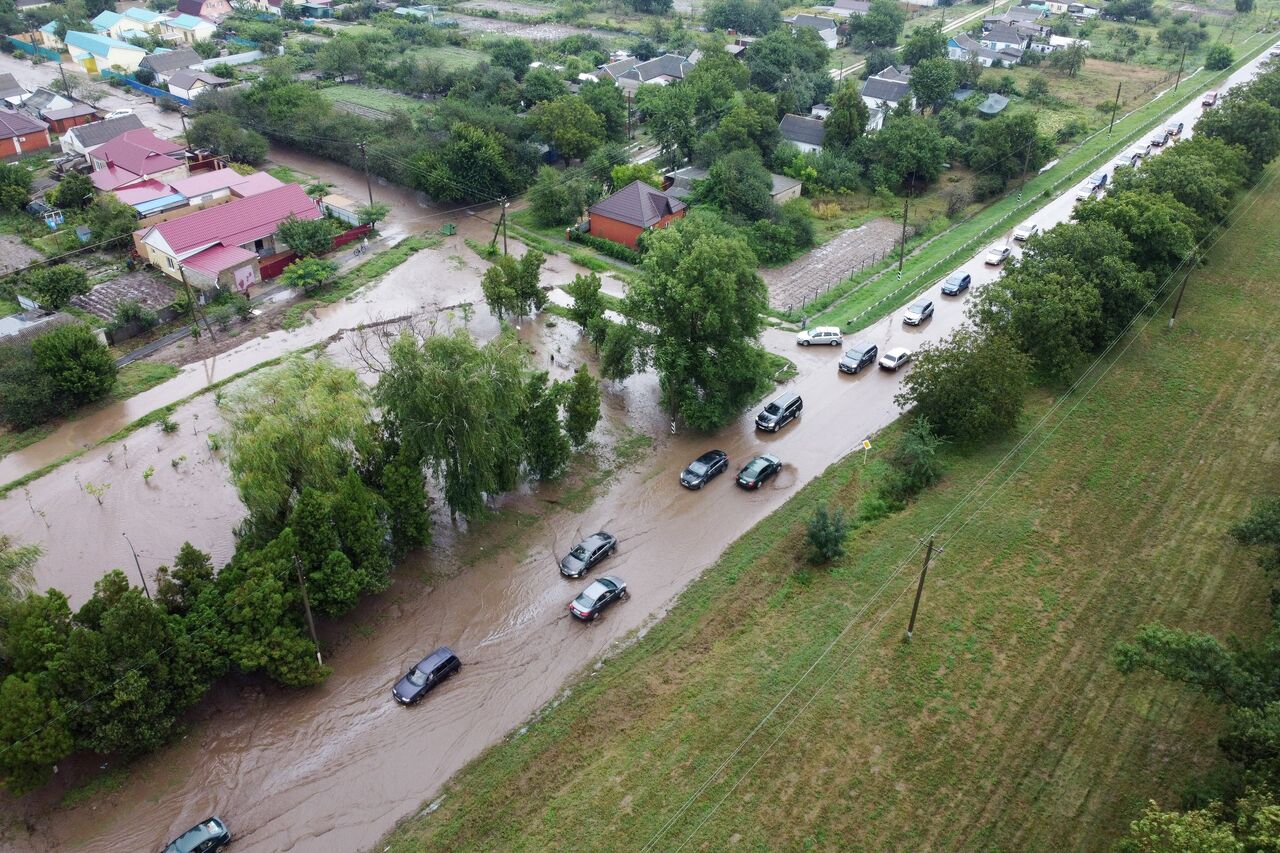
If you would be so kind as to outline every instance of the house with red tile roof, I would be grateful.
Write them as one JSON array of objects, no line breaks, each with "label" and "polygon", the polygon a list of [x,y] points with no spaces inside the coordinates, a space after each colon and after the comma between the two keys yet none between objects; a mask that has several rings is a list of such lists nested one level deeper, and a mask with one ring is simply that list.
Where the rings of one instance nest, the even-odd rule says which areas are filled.
[{"label": "house with red tile roof", "polygon": [[0,158],[19,156],[49,147],[51,143],[47,123],[7,109],[0,109]]},{"label": "house with red tile roof", "polygon": [[634,250],[638,248],[638,240],[641,234],[651,229],[664,227],[670,220],[684,217],[686,205],[678,198],[639,180],[604,199],[589,209],[589,234],[624,245]]},{"label": "house with red tile roof", "polygon": [[297,184],[285,184],[278,187],[153,225],[135,233],[135,245],[146,260],[170,276],[203,290],[221,287],[243,292],[261,280],[259,259],[289,252],[276,238],[280,224],[291,217],[302,220],[320,219],[322,215],[316,203]]},{"label": "house with red tile roof", "polygon": [[130,130],[93,150],[88,158],[95,170],[89,175],[96,188],[103,191],[114,190],[136,182],[151,179],[166,181],[184,178],[188,175],[184,146],[155,136],[149,129]]}]

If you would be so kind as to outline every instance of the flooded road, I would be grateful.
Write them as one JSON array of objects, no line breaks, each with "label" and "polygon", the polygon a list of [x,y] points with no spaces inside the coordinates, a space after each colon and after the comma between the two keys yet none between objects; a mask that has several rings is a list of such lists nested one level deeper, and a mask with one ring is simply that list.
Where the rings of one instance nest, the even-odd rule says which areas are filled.
[{"label": "flooded road", "polygon": [[[53,809],[33,798],[15,804],[31,833],[3,841],[7,849],[113,851],[151,849],[210,813],[227,819],[242,851],[343,851],[370,848],[394,823],[434,797],[452,774],[556,697],[564,683],[668,605],[725,547],[899,413],[893,400],[902,376],[873,368],[851,377],[836,371],[841,348],[796,348],[792,334],[769,330],[764,344],[795,359],[800,373],[787,387],[805,397],[803,416],[774,436],[755,432],[750,411],[711,439],[665,433],[651,376],[636,377],[607,399],[612,410],[656,437],[655,452],[618,477],[585,513],[554,512],[504,547],[490,547],[437,523],[435,545],[400,568],[392,590],[365,603],[343,623],[348,632],[326,637],[334,673],[324,685],[306,691],[223,689],[206,703],[206,716],[183,741],[140,762],[119,789],[76,807]],[[186,523],[196,545],[225,555],[238,506],[219,460],[201,458],[199,430],[217,418],[212,402],[202,399],[178,411],[179,433],[168,437],[149,429],[129,450],[131,487],[108,491],[101,512],[121,498],[112,518],[153,560],[167,559],[184,536],[160,528]],[[20,491],[0,503],[0,528],[60,551],[41,562],[40,580],[77,587],[72,597],[81,600],[91,579],[76,560],[98,570],[128,564],[116,530],[104,529],[95,502],[67,478],[120,476],[121,448],[103,447],[31,486],[32,511]],[[590,627],[566,616],[565,603],[586,583],[564,581],[554,561],[576,538],[604,527],[620,538],[619,550],[600,570],[626,579],[633,596]],[[462,673],[414,709],[400,708],[387,694],[397,676],[434,646],[450,644],[465,661]],[[844,342],[869,339],[884,349],[939,339],[962,323],[965,299],[938,297],[936,315],[919,328],[901,325],[901,310]],[[714,445],[730,454],[730,473],[698,493],[680,489],[676,475],[689,460]],[[424,304],[426,284],[409,273],[380,299],[361,310],[393,316]],[[731,474],[761,451],[780,456],[784,471],[759,492],[741,492]],[[144,487],[135,471],[143,455],[155,465],[186,447],[190,469]],[[1074,188],[1033,219],[1044,227],[1070,214]],[[561,321],[550,336],[572,360],[584,357],[569,325]],[[999,274],[979,257],[964,265],[979,288]],[[511,497],[507,508],[555,497],[554,488]],[[563,260],[544,280],[572,273]],[[63,522],[63,504],[85,503]],[[61,540],[98,537],[71,547]],[[261,345],[281,347],[276,335]],[[532,323],[521,334],[540,334]]]}]

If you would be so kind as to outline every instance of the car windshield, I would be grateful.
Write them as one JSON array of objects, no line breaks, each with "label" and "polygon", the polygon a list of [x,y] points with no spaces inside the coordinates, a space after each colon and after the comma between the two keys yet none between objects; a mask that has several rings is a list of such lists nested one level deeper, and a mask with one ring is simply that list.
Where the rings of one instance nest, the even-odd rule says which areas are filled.
[{"label": "car windshield", "polygon": [[918,313],[923,311],[926,307],[926,303],[922,302],[913,303],[909,308],[909,311]]},{"label": "car windshield", "polygon": [[775,415],[781,411],[781,407],[775,402],[770,404],[766,407],[765,412],[766,414]]},{"label": "car windshield", "polygon": [[688,466],[688,471],[695,475],[703,475],[707,470],[707,465],[697,459]]},{"label": "car windshield", "polygon": [[584,542],[574,547],[569,554],[570,557],[579,560],[584,560],[588,557],[588,552]]},{"label": "car windshield", "polygon": [[592,584],[577,597],[576,602],[580,607],[590,608],[609,588],[599,580]]},{"label": "car windshield", "polygon": [[753,459],[746,468],[744,473],[750,476],[757,474],[766,466],[767,462],[762,458]]},{"label": "car windshield", "polygon": [[423,686],[427,680],[427,674],[416,667],[408,676],[409,682],[415,686]]},{"label": "car windshield", "polygon": [[952,285],[958,285],[962,283],[965,277],[961,274],[954,274],[947,279],[946,283]]},{"label": "car windshield", "polygon": [[171,850],[175,853],[190,853],[199,845],[211,837],[212,832],[206,828],[207,824],[202,824],[189,830],[171,843],[167,850]]},{"label": "car windshield", "polygon": [[859,360],[863,357],[865,350],[863,349],[855,348],[849,350],[846,354],[850,359]]}]

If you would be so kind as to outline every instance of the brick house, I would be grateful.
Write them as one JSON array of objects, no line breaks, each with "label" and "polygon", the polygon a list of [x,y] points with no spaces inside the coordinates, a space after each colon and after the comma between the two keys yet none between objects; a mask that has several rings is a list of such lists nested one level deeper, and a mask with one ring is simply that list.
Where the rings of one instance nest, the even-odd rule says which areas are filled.
[{"label": "brick house", "polygon": [[14,157],[47,148],[51,145],[48,125],[44,122],[10,110],[0,110],[0,158]]},{"label": "brick house", "polygon": [[609,240],[637,250],[640,235],[649,230],[663,227],[672,220],[685,217],[686,205],[677,198],[642,181],[638,180],[593,205],[589,210],[589,233],[593,236]]},{"label": "brick house", "polygon": [[77,104],[67,108],[42,111],[42,118],[48,122],[52,131],[60,135],[65,133],[72,128],[97,121],[98,117],[96,108],[87,104]]}]

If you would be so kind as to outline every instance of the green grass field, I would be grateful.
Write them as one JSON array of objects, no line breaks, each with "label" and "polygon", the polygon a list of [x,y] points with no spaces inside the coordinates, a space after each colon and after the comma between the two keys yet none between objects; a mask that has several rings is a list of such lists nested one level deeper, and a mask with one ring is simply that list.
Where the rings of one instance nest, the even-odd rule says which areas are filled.
[{"label": "green grass field", "polygon": [[464,70],[472,67],[487,58],[484,53],[466,48],[448,45],[437,47],[421,47],[411,50],[407,55],[420,63],[436,63],[442,66],[447,70]]},{"label": "green grass field", "polygon": [[[386,841],[388,851],[484,849],[675,849],[686,841],[692,849],[1039,850],[1108,849],[1149,798],[1176,807],[1179,788],[1216,765],[1220,709],[1167,680],[1119,675],[1109,659],[1114,645],[1151,620],[1226,636],[1256,637],[1265,630],[1268,583],[1251,555],[1225,533],[1257,496],[1272,492],[1278,472],[1274,412],[1280,409],[1280,298],[1268,273],[1280,264],[1280,187],[1271,185],[1209,254],[1209,263],[1191,279],[1176,328],[1167,329],[1167,306],[1107,361],[1110,371],[1059,402],[1042,393],[1022,421],[1028,443],[1016,449],[1017,436],[982,450],[948,449],[945,480],[904,511],[855,532],[847,555],[828,570],[803,565],[803,523],[820,501],[855,507],[863,490],[861,457],[841,461],[732,546],[645,635],[572,685],[568,697],[467,767],[451,782],[437,811],[408,819]],[[902,643],[920,558],[917,539],[938,525],[943,553],[934,561],[912,644]]]},{"label": "green grass field", "polygon": [[332,102],[343,101],[386,112],[398,110],[413,114],[422,110],[427,103],[421,100],[386,90],[370,88],[354,84],[340,84],[320,89],[321,94]]}]

